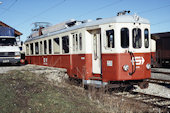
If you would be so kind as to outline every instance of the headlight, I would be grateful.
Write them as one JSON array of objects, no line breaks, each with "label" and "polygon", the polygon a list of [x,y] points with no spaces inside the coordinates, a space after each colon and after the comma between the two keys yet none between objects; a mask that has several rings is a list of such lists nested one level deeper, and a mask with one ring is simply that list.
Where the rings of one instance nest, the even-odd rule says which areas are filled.
[{"label": "headlight", "polygon": [[123,68],[124,71],[128,71],[129,70],[129,66],[128,65],[124,65]]},{"label": "headlight", "polygon": [[19,56],[20,54],[20,52],[15,52],[15,56]]},{"label": "headlight", "polygon": [[151,65],[150,64],[146,64],[146,67],[148,70],[151,69]]}]

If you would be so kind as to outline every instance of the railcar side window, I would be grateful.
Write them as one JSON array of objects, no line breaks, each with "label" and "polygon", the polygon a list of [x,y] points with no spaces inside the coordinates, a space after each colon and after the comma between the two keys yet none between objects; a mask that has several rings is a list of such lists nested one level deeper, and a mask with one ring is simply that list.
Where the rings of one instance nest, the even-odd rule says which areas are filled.
[{"label": "railcar side window", "polygon": [[79,49],[82,50],[82,33],[80,33],[79,36]]},{"label": "railcar side window", "polygon": [[107,47],[110,48],[114,48],[114,30],[108,30],[106,31],[107,41]]},{"label": "railcar side window", "polygon": [[63,53],[69,53],[69,37],[68,36],[64,36],[63,38],[62,36],[62,47]]},{"label": "railcar side window", "polygon": [[47,54],[47,41],[45,39],[44,44],[44,54]]},{"label": "railcar side window", "polygon": [[40,41],[40,54],[43,54],[43,50],[42,41]]},{"label": "railcar side window", "polygon": [[121,31],[121,47],[124,48],[128,48],[129,46],[129,32],[128,28],[122,28]]},{"label": "railcar side window", "polygon": [[145,48],[148,48],[149,46],[149,33],[148,29],[145,29],[144,32],[144,38]]},{"label": "railcar side window", "polygon": [[60,52],[60,43],[59,38],[55,38],[54,41],[53,46],[54,50],[54,54],[59,54]]},{"label": "railcar side window", "polygon": [[29,55],[29,46],[30,45],[26,44],[26,55]]},{"label": "railcar side window", "polygon": [[75,35],[73,33],[73,51],[75,51]]},{"label": "railcar side window", "polygon": [[49,54],[53,53],[52,52],[52,46],[51,39],[48,40],[48,45],[49,49],[48,47],[49,51]]},{"label": "railcar side window", "polygon": [[141,29],[137,28],[135,28],[132,30],[133,40],[132,38],[133,43],[132,41],[133,45],[133,48],[141,48],[142,44],[141,35]]},{"label": "railcar side window", "polygon": [[37,41],[35,44],[35,54],[39,54],[39,45]]},{"label": "railcar side window", "polygon": [[78,51],[78,35],[76,33],[76,51]]},{"label": "railcar side window", "polygon": [[34,50],[33,43],[30,44],[31,55],[35,54],[34,53]]}]

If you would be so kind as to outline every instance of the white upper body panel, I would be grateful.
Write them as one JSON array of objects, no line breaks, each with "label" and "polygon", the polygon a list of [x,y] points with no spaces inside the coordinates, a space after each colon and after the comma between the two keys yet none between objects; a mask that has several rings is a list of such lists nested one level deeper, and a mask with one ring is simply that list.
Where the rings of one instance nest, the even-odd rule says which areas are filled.
[{"label": "white upper body panel", "polygon": [[60,30],[53,32],[48,33],[41,36],[33,37],[34,38],[29,38],[25,41],[27,42],[28,41],[35,40],[41,38],[43,38],[49,36],[58,34],[71,31],[82,28],[85,28],[97,26],[105,24],[114,23],[137,23],[135,22],[143,24],[149,24],[149,21],[146,19],[139,17],[135,15],[124,15],[120,16],[117,16],[115,17],[102,19],[93,21],[87,23],[83,23],[78,25],[72,26],[74,27],[69,27],[65,29]]}]

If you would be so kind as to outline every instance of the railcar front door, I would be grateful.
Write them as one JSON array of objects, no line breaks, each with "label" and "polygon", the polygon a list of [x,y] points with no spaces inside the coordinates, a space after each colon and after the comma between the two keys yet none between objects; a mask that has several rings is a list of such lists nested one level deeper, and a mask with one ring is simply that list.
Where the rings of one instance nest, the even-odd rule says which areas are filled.
[{"label": "railcar front door", "polygon": [[101,32],[100,31],[102,30],[94,30],[96,31],[92,31],[92,45],[93,43],[92,48],[92,70],[93,74],[101,74]]}]

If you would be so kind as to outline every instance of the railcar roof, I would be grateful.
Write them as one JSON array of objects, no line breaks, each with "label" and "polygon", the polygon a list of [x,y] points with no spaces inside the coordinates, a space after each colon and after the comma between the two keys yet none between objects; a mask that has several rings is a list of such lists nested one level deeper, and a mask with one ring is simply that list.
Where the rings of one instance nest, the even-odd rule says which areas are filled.
[{"label": "railcar roof", "polygon": [[84,23],[70,27],[69,27],[65,29],[60,30],[53,32],[47,34],[32,38],[28,38],[26,41],[26,42],[28,41],[35,40],[41,38],[43,38],[47,36],[51,36],[56,34],[60,34],[61,33],[70,31],[82,28],[95,26],[100,25],[111,23],[136,23],[147,24],[151,23],[146,19],[142,18],[136,15],[123,15],[114,17],[108,18],[106,18],[98,20],[95,20],[90,22]]}]

